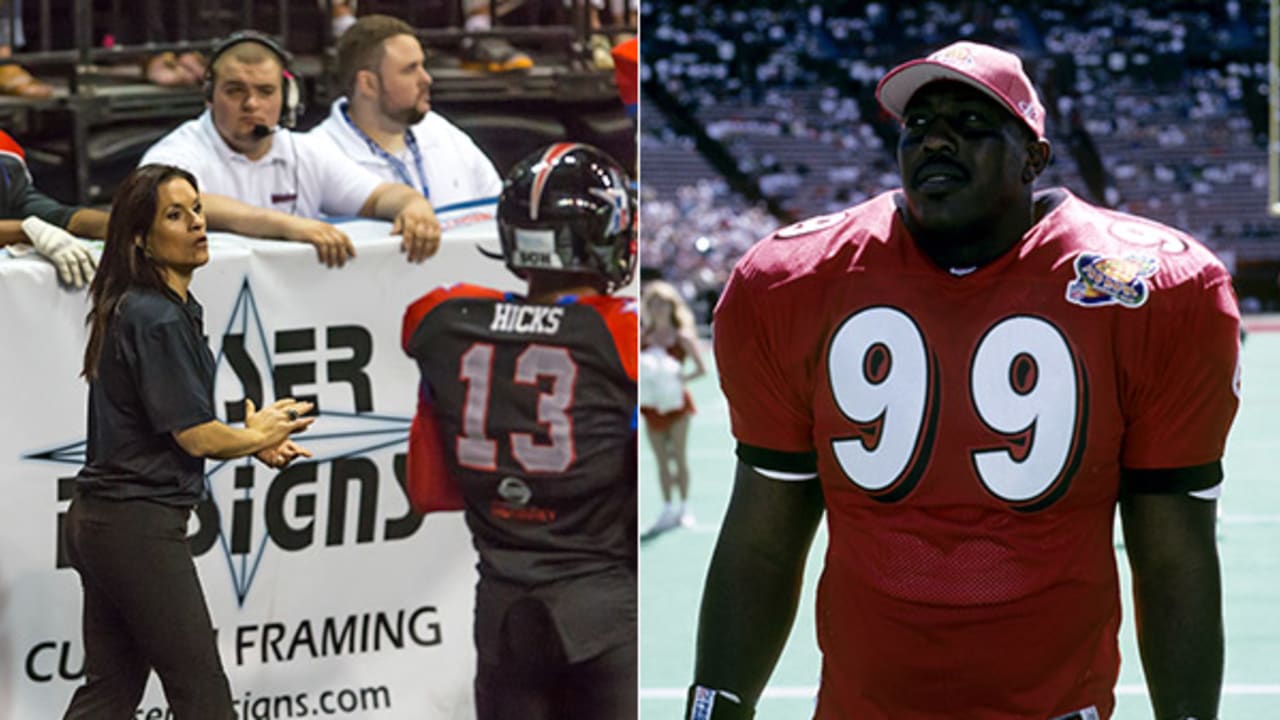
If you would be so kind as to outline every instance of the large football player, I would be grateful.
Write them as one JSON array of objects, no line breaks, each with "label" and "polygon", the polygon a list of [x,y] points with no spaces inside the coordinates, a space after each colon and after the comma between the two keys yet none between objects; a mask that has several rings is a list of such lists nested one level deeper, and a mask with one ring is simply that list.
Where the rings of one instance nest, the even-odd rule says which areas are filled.
[{"label": "large football player", "polygon": [[715,349],[739,457],[733,495],[707,576],[689,718],[749,718],[789,631],[810,540],[825,509],[830,543],[818,592],[816,627],[824,659],[815,718],[871,720],[1097,720],[1111,716],[1119,662],[1117,631],[1121,618],[1112,522],[1118,504],[1134,579],[1134,616],[1152,705],[1159,720],[1216,718],[1223,670],[1222,618],[1214,520],[1225,438],[1238,404],[1238,317],[1229,275],[1206,249],[1186,234],[1153,222],[1089,205],[1061,188],[1035,193],[1032,185],[1050,159],[1043,108],[1016,55],[964,41],[889,71],[876,90],[881,105],[902,123],[897,153],[903,186],[842,212],[793,225],[758,243],[735,268],[715,314]]},{"label": "large football player", "polygon": [[637,307],[634,299],[610,295],[631,279],[635,255],[635,205],[625,172],[602,151],[583,144],[561,143],[542,149],[517,164],[506,178],[498,207],[499,232],[507,268],[528,282],[523,296],[466,284],[438,288],[412,304],[405,315],[402,346],[420,367],[419,403],[411,434],[408,471],[411,500],[419,511],[463,509],[480,557],[474,632],[478,658],[475,697],[479,720],[636,717],[636,502]]}]

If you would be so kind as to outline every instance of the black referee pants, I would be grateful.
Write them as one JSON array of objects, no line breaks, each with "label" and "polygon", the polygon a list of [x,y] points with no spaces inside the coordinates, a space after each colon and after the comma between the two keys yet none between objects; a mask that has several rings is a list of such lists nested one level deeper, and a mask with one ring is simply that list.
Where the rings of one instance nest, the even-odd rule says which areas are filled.
[{"label": "black referee pants", "polygon": [[229,685],[217,651],[214,631],[186,538],[189,510],[142,500],[114,501],[77,494],[68,511],[66,526],[68,558],[81,577],[83,592],[83,636],[85,648],[85,684],[76,690],[63,720],[122,720],[133,719],[152,668],[158,673],[175,720],[228,720],[234,718]]},{"label": "black referee pants", "polygon": [[559,635],[549,614],[541,604],[534,601],[521,601],[512,606],[503,623],[504,646],[499,657],[487,657],[480,652],[474,687],[478,720],[633,720],[637,717],[637,644],[633,633],[622,643],[594,657],[575,663],[566,662]]}]

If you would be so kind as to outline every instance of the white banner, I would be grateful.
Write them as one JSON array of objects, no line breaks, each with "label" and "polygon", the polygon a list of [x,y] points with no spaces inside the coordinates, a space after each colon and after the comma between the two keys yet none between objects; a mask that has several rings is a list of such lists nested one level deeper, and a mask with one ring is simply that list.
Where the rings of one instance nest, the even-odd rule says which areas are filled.
[{"label": "white banner", "polygon": [[[210,263],[196,272],[192,290],[205,308],[205,328],[218,363],[215,396],[220,417],[233,419],[246,392],[269,401],[286,395],[315,398],[320,418],[299,440],[317,457],[277,473],[253,461],[207,462],[210,498],[192,522],[192,543],[240,718],[472,718],[474,552],[460,513],[413,517],[401,485],[407,430],[415,404],[418,370],[399,348],[401,318],[408,303],[437,285],[461,280],[509,289],[522,287],[500,262],[481,257],[475,244],[498,250],[492,204],[440,214],[446,237],[438,254],[423,265],[407,264],[388,223],[359,220],[341,225],[356,242],[358,256],[341,270],[321,266],[310,246],[213,234]],[[52,266],[37,257],[0,258],[0,480],[4,489],[0,512],[0,720],[60,717],[83,672],[78,575],[61,558],[59,530],[85,450],[87,386],[79,377],[85,340],[86,293],[59,288]],[[137,719],[171,718],[154,674]]]}]

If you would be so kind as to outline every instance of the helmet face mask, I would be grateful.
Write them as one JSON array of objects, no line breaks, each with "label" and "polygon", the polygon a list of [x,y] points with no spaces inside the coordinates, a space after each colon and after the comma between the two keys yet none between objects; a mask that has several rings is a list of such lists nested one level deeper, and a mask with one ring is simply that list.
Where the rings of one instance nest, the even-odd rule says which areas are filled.
[{"label": "helmet face mask", "polygon": [[635,199],[623,169],[604,152],[584,143],[558,143],[537,151],[516,164],[506,178],[498,206],[499,233],[506,265],[515,275],[526,279],[530,272],[582,273],[600,279],[608,292],[629,282],[635,265],[636,210]]}]

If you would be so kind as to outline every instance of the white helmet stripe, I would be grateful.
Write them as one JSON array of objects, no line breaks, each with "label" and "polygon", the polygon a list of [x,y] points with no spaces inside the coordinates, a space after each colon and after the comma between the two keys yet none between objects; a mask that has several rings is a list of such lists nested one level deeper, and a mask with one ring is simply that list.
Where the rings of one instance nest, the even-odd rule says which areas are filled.
[{"label": "white helmet stripe", "polygon": [[538,213],[541,197],[556,161],[565,155],[579,148],[586,147],[580,143],[557,143],[548,148],[538,162],[538,170],[532,182],[530,192],[530,220],[538,221]]}]

